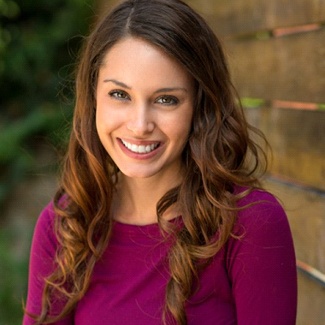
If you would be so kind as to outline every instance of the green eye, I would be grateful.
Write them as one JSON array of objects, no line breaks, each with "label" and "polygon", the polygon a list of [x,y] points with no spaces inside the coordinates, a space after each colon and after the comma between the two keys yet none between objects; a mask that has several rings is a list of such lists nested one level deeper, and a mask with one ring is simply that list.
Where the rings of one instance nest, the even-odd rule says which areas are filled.
[{"label": "green eye", "polygon": [[169,106],[170,105],[177,105],[179,101],[176,97],[172,96],[162,96],[157,99],[157,101],[158,103]]}]

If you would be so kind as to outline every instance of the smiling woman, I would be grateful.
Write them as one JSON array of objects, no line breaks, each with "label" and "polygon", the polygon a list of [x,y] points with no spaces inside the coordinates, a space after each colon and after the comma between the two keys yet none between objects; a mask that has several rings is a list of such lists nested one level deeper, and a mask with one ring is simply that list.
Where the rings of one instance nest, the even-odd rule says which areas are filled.
[{"label": "smiling woman", "polygon": [[263,162],[263,153],[249,136],[250,132],[259,132],[247,124],[233,88],[220,42],[202,18],[181,0],[126,0],[100,20],[87,40],[78,68],[74,122],[60,186],[53,201],[43,210],[35,229],[30,262],[29,287],[24,325],[36,324],[77,325],[127,324],[134,325],[236,325],[294,325],[296,312],[296,276],[295,257],[290,230],[285,213],[274,197],[260,188],[257,174]]},{"label": "smiling woman", "polygon": [[[142,178],[144,182],[155,184],[155,191],[158,197],[162,197],[171,187],[179,185],[181,178],[182,160],[181,156],[188,139],[191,127],[194,106],[193,91],[193,80],[189,73],[178,63],[156,46],[151,45],[146,41],[132,37],[128,37],[117,43],[109,50],[99,71],[96,97],[97,101],[96,110],[96,124],[99,137],[105,149],[120,171],[120,178]],[[151,220],[145,221],[148,223],[157,222],[155,202],[151,208]],[[144,216],[150,209],[148,202],[139,213],[139,219],[144,221]],[[146,200],[151,196],[146,193]],[[125,205],[130,201],[126,200]]]}]

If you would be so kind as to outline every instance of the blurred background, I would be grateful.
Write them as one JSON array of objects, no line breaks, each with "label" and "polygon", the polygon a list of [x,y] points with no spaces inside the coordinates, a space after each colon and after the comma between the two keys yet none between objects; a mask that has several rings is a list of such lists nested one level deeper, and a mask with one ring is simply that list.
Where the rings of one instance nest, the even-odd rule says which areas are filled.
[{"label": "blurred background", "polygon": [[[295,242],[299,283],[298,325],[323,325],[325,317],[325,100],[325,0],[187,0],[190,4],[204,16],[224,43],[235,85],[238,90],[249,121],[265,133],[273,149],[269,170],[264,182],[266,187],[281,199],[287,211]],[[0,0],[0,221],[0,325],[21,325],[22,313],[22,302],[26,295],[29,251],[33,227],[40,211],[51,198],[56,188],[59,163],[66,144],[72,115],[74,68],[83,37],[88,31],[94,16],[118,1],[110,0]]]}]

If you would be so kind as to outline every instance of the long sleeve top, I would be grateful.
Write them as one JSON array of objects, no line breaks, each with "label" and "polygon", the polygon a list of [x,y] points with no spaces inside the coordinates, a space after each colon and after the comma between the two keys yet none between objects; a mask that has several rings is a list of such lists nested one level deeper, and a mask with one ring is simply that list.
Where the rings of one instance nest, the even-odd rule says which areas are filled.
[{"label": "long sleeve top", "polygon": [[[239,202],[239,206],[256,203],[240,211],[233,232],[240,238],[230,237],[225,245],[214,257],[211,263],[199,273],[199,280],[197,288],[186,304],[186,312],[189,325],[294,325],[296,317],[297,293],[297,280],[294,248],[288,221],[284,210],[272,195],[263,191],[255,190]],[[73,313],[54,325],[161,325],[166,285],[169,279],[169,274],[167,258],[170,245],[162,236],[158,224],[139,226],[114,222],[112,236],[105,252],[95,266],[88,291],[77,305]],[[40,313],[43,278],[50,274],[55,266],[53,262],[58,243],[56,239],[53,224],[55,216],[52,202],[42,212],[36,225],[31,249],[27,306],[28,312]],[[35,322],[26,315],[22,325],[31,325]]]}]

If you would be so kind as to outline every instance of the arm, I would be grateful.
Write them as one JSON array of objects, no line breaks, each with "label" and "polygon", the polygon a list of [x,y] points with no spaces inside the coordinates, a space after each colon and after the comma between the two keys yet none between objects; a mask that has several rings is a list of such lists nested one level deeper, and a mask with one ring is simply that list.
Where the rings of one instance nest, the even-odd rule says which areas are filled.
[{"label": "arm", "polygon": [[[53,204],[51,203],[43,210],[36,224],[34,232],[30,256],[27,303],[26,306],[26,310],[30,313],[39,315],[41,311],[41,304],[44,285],[44,280],[42,280],[54,271],[54,259],[57,247],[57,241],[54,232],[54,219]],[[73,319],[71,317],[55,323],[55,325],[73,325]],[[32,318],[25,314],[23,321],[23,325],[33,325],[35,322]],[[52,311],[56,314],[58,310]]]},{"label": "arm", "polygon": [[239,213],[238,222],[235,228],[235,233],[242,236],[239,240],[231,239],[228,248],[228,266],[229,276],[232,282],[233,293],[236,305],[238,325],[294,325],[296,317],[297,295],[297,281],[295,256],[290,229],[285,212],[273,196],[265,192],[255,191],[248,196],[241,204],[259,201],[256,205],[245,209]]}]

